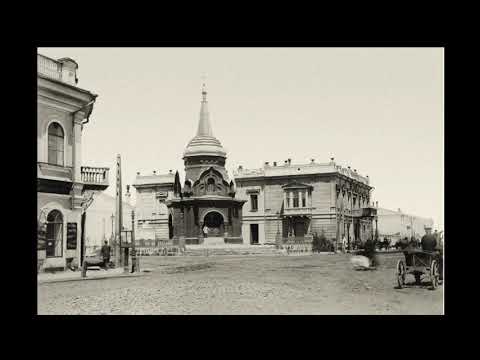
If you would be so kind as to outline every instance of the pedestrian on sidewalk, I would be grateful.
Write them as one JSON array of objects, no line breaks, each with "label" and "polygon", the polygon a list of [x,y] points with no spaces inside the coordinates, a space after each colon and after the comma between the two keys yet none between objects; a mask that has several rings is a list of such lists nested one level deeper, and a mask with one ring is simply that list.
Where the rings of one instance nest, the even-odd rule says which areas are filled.
[{"label": "pedestrian on sidewalk", "polygon": [[107,269],[108,271],[108,265],[110,261],[110,255],[111,249],[106,240],[104,243],[104,244],[101,249],[101,254],[103,258],[103,265],[106,271]]},{"label": "pedestrian on sidewalk", "polygon": [[203,228],[204,237],[207,238],[208,236],[208,227],[205,225]]}]

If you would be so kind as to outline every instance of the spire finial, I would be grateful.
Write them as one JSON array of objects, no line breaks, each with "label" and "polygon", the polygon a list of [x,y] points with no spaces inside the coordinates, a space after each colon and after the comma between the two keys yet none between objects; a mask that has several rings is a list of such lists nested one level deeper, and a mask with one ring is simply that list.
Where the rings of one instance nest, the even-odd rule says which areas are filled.
[{"label": "spire finial", "polygon": [[207,97],[206,82],[206,76],[205,72],[202,76],[202,94],[203,102],[207,102],[206,96]]}]

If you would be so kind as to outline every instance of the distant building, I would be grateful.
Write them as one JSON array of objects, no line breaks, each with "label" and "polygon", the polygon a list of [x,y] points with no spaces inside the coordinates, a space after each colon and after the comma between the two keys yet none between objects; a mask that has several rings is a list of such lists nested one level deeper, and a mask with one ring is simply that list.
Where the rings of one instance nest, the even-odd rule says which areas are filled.
[{"label": "distant building", "polygon": [[75,258],[79,265],[82,254],[82,217],[85,209],[91,202],[91,194],[108,188],[108,168],[98,168],[82,166],[81,150],[82,142],[82,129],[89,121],[97,95],[76,86],[78,64],[70,58],[55,60],[38,54],[37,87],[37,191],[38,230],[37,249],[39,270],[50,268],[65,268]]},{"label": "distant building", "polygon": [[[115,232],[115,221],[116,201],[115,197],[103,192],[94,195],[94,200],[90,207],[86,210],[85,236],[86,246],[88,248],[97,248],[102,246],[104,241],[111,243],[112,236]],[[133,208],[128,201],[124,201],[122,210],[123,210],[122,222],[123,226],[126,230],[131,230],[131,224],[132,222],[131,215]],[[128,198],[128,192],[124,197]]]},{"label": "distant building", "polygon": [[138,240],[147,240],[149,243],[161,240],[167,240],[173,237],[171,222],[171,216],[169,225],[169,213],[165,202],[173,197],[174,174],[170,171],[170,173],[161,175],[154,172],[152,175],[141,175],[138,172],[133,186],[136,190],[136,229],[135,238]]},{"label": "distant building", "polygon": [[290,158],[281,165],[266,163],[263,168],[250,170],[240,167],[234,173],[238,197],[247,201],[243,209],[242,228],[244,243],[274,243],[277,238],[302,240],[302,238],[312,239],[313,232],[319,234],[323,232],[328,239],[340,240],[344,235],[350,243],[356,240],[364,241],[373,235],[372,220],[376,210],[370,206],[371,190],[369,178],[359,175],[357,171],[337,165],[332,157],[330,163],[315,163],[313,159],[309,164],[292,164]]},{"label": "distant building", "polygon": [[406,237],[410,238],[413,236],[420,239],[425,233],[425,227],[429,227],[433,228],[434,223],[432,219],[404,213],[399,209],[396,211],[383,208],[378,208],[378,221],[379,237],[390,237],[395,243],[398,239]]}]

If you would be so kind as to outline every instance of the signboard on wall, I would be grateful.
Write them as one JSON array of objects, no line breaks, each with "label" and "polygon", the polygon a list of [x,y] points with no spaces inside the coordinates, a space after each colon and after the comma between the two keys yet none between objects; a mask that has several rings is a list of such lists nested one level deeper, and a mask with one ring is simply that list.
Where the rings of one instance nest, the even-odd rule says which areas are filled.
[{"label": "signboard on wall", "polygon": [[67,250],[75,250],[77,247],[77,223],[67,223]]}]

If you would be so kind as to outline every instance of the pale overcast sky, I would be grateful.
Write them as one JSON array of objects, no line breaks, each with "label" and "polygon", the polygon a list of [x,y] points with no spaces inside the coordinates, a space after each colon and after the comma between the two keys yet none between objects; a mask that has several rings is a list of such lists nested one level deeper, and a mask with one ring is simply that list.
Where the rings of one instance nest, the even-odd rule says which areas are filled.
[{"label": "pale overcast sky", "polygon": [[115,161],[117,152],[122,156],[122,179],[124,186],[133,182],[137,171],[147,174],[179,170],[183,182],[184,176],[182,153],[189,140],[195,135],[200,109],[202,74],[206,73],[210,116],[214,134],[227,151],[227,168],[231,170],[241,165],[245,168],[259,168],[266,161],[282,163],[289,157],[293,163],[308,163],[312,157],[318,162],[328,162],[332,155],[338,164],[356,169],[361,175],[369,175],[374,188],[373,197],[380,206],[434,219],[435,228],[444,229],[444,155],[443,48],[39,48],[37,52],[53,58],[70,57],[79,63],[78,86],[99,95],[90,120],[83,131],[82,154],[84,165],[110,167],[110,186],[106,191],[113,195],[115,191]]}]

